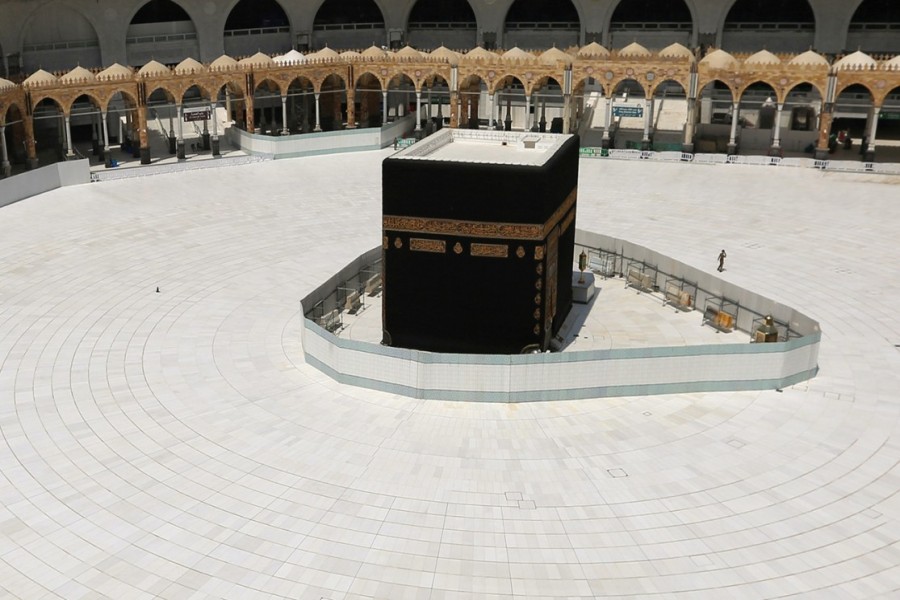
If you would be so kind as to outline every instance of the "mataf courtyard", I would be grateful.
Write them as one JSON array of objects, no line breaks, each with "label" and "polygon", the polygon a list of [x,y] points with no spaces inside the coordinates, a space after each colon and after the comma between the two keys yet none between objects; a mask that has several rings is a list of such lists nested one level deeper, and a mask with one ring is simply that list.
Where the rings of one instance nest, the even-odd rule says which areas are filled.
[{"label": "mataf courtyard", "polygon": [[[729,254],[721,278],[801,311],[822,325],[816,377],[781,390],[677,394],[511,404],[417,399],[339,384],[303,361],[301,299],[353,259],[381,244],[381,161],[390,150],[267,162],[65,187],[0,209],[0,595],[16,598],[273,598],[350,600],[656,597],[723,598],[892,598],[900,589],[900,329],[896,306],[900,290],[900,178],[799,168],[582,159],[577,226],[643,245],[696,268],[714,271],[721,248]],[[698,340],[713,335],[693,312]],[[680,322],[663,328],[671,336],[690,329]],[[598,286],[624,286],[622,279],[598,280]],[[656,301],[633,293],[635,303]]]}]

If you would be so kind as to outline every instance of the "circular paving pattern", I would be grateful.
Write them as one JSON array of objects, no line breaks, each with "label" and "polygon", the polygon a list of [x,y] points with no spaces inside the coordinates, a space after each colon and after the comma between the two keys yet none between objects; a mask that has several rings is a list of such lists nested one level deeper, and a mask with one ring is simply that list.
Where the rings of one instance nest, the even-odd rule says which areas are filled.
[{"label": "circular paving pattern", "polygon": [[8,597],[432,599],[656,597],[726,598],[891,596],[900,586],[900,439],[900,326],[895,307],[900,288],[898,181],[801,169],[582,161],[578,225],[639,243],[711,272],[723,246],[729,257],[723,277],[807,313],[823,325],[819,377],[784,391],[692,394],[508,405],[417,400],[339,385],[302,362],[300,298],[380,239],[380,152],[264,163],[66,188],[0,209],[0,593]]}]

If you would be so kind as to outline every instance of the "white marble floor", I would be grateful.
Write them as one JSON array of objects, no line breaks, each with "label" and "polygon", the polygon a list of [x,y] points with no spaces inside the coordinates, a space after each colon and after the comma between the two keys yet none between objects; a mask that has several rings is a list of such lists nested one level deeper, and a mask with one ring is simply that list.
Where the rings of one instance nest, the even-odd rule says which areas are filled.
[{"label": "white marble floor", "polygon": [[[750,342],[749,333],[737,330],[722,333],[711,326],[703,326],[703,312],[696,310],[683,311],[663,302],[663,292],[639,292],[631,287],[626,287],[624,279],[619,277],[606,278],[594,276],[594,296],[588,304],[574,303],[559,335],[565,337],[562,350],[566,352],[628,348],[674,347],[716,344],[737,344]],[[378,344],[382,338],[382,294],[362,295],[362,307],[356,314],[342,313],[341,328],[335,332],[339,337]],[[577,264],[571,267],[577,274]]]},{"label": "white marble floor", "polygon": [[709,393],[515,405],[421,401],[336,384],[302,361],[299,299],[344,264],[380,242],[380,152],[273,162],[93,184],[60,190],[0,209],[0,596],[16,598],[150,598],[473,599],[630,597],[769,598],[798,595],[814,598],[896,597],[900,590],[900,324],[895,307],[900,288],[900,181],[781,168],[583,161],[578,227],[609,232],[711,271],[720,248],[728,249],[727,279],[802,310],[823,325],[819,376],[784,392]]}]

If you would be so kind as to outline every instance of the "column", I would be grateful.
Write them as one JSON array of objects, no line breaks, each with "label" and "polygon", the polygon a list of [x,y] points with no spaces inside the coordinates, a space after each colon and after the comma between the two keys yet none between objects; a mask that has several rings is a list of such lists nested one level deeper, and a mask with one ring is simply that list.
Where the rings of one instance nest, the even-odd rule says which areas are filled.
[{"label": "column", "polygon": [[417,132],[421,131],[421,92],[418,88],[416,91],[416,110],[415,127],[415,131]]},{"label": "column", "polygon": [[526,101],[525,106],[525,116],[524,131],[530,131],[531,127],[531,95],[526,93],[525,97]]},{"label": "column", "polygon": [[737,154],[736,136],[739,117],[740,106],[739,102],[734,102],[732,109],[732,117],[729,141],[727,148],[727,154],[732,155]]},{"label": "column", "polygon": [[826,103],[819,115],[819,120],[818,137],[815,152],[815,159],[820,160],[827,160],[829,152],[829,135],[831,128],[834,114],[833,112],[834,104]]},{"label": "column", "polygon": [[571,94],[564,94],[563,111],[563,133],[571,133],[570,129],[571,127],[571,117],[570,113],[571,109]]},{"label": "column", "polygon": [[495,94],[493,92],[488,95],[488,105],[489,121],[488,128],[492,131],[494,128],[494,123],[495,125],[493,108],[494,104],[494,98]]},{"label": "column", "polygon": [[541,97],[541,114],[539,124],[539,132],[546,132],[546,97]]},{"label": "column", "polygon": [[287,98],[285,95],[281,95],[282,117],[282,126],[281,135],[285,136],[290,134],[290,131],[288,127],[287,112]]},{"label": "column", "polygon": [[382,126],[386,125],[388,121],[388,91],[383,89],[382,94]]},{"label": "column", "polygon": [[254,103],[254,96],[250,95],[245,95],[244,98],[246,117],[245,122],[246,131],[250,133],[255,133],[255,126]]},{"label": "column", "polygon": [[232,121],[233,119],[232,112],[231,95],[227,85],[224,87],[225,103],[226,116],[228,121]]},{"label": "column", "polygon": [[139,144],[139,150],[137,156],[139,156],[141,164],[151,164],[151,153],[149,145],[149,141],[147,127],[147,107],[137,107],[137,136]]},{"label": "column", "polygon": [[443,122],[442,105],[443,103],[442,98],[439,98],[437,109],[436,130],[440,130],[443,126]]},{"label": "column", "polygon": [[469,103],[469,97],[465,93],[461,93],[460,100],[460,104],[461,106],[460,110],[461,114],[460,119],[460,128],[467,128],[469,124],[469,112],[470,108]]},{"label": "column", "polygon": [[450,128],[459,128],[459,92],[451,88],[450,95],[450,102],[449,100],[451,116],[450,117]]},{"label": "column", "polygon": [[180,104],[177,105],[178,116],[177,117],[178,121],[177,140],[176,144],[177,150],[177,158],[182,160],[186,158],[185,153],[185,145],[183,135],[183,106]]},{"label": "column", "polygon": [[98,114],[92,112],[90,115],[91,129],[92,155],[96,156],[100,153],[101,135],[99,129],[99,125],[97,121]]},{"label": "column", "polygon": [[644,112],[643,135],[641,142],[641,150],[650,150],[651,146],[650,135],[650,130],[652,118],[652,98],[648,98],[644,97]]},{"label": "column", "polygon": [[[201,136],[201,143],[203,151],[210,150],[210,135],[209,131],[208,126],[209,119],[203,119],[203,128]],[[211,118],[215,118],[212,112],[210,112]]]},{"label": "column", "polygon": [[102,137],[104,145],[107,149],[104,157],[104,161],[106,168],[112,167],[112,158],[110,154],[109,145],[108,120],[107,112],[103,111],[101,114]]},{"label": "column", "polygon": [[314,132],[320,132],[322,131],[320,123],[320,92],[316,92],[314,95],[315,99],[315,123]]},{"label": "column", "polygon": [[347,87],[347,128],[350,129],[356,128],[355,98],[355,88],[351,87]]},{"label": "column", "polygon": [[34,136],[34,131],[33,116],[29,115],[25,115],[23,118],[23,122],[25,129],[25,145],[27,160],[27,166],[29,170],[38,168],[38,161]]},{"label": "column", "polygon": [[11,166],[8,159],[8,153],[5,135],[5,125],[0,124],[0,173],[4,177],[9,177],[11,174]]},{"label": "column", "polygon": [[511,115],[511,96],[508,89],[507,91],[506,100],[506,115],[504,121],[504,131],[511,131],[512,120]]},{"label": "column", "polygon": [[176,109],[173,107],[169,112],[169,124],[168,145],[168,149],[169,153],[174,155],[176,152],[176,140],[174,130],[173,116]]},{"label": "column", "polygon": [[601,147],[606,149],[610,148],[611,144],[610,130],[611,126],[613,109],[613,98],[611,96],[605,98],[605,111],[603,135],[601,142]]},{"label": "column", "polygon": [[776,111],[772,144],[769,151],[769,156],[782,156],[782,151],[780,145],[780,134],[781,122],[783,111],[783,103],[778,103]]},{"label": "column", "polygon": [[879,106],[873,106],[870,118],[870,124],[868,130],[868,137],[866,147],[861,149],[863,156],[865,162],[874,162],[875,156],[876,136],[879,116],[881,107]]},{"label": "column", "polygon": [[72,138],[70,119],[70,115],[66,114],[64,115],[65,129],[66,140],[67,150],[67,157],[74,157],[74,152]]},{"label": "column", "polygon": [[693,142],[696,119],[696,109],[697,103],[695,99],[688,99],[687,102],[688,107],[687,112],[687,117],[684,130],[684,137],[682,147],[682,152],[685,153],[692,154],[694,150]]},{"label": "column", "polygon": [[214,102],[210,104],[210,108],[212,119],[212,131],[211,146],[212,154],[215,158],[220,155],[220,147],[218,135],[218,129],[216,111],[216,103]]}]

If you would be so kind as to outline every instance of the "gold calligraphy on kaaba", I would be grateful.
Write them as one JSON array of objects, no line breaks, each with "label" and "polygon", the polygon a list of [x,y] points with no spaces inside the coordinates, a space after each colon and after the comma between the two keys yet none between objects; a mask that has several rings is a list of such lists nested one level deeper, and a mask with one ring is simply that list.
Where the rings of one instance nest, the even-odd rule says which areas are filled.
[{"label": "gold calligraphy on kaaba", "polygon": [[[539,224],[525,224],[471,221],[408,216],[383,215],[383,227],[385,231],[434,234],[439,235],[499,239],[543,241],[575,204],[577,196],[577,186],[571,192],[545,223]],[[571,217],[574,218],[574,210]]]},{"label": "gold calligraphy on kaaba", "polygon": [[415,238],[410,238],[410,251],[416,251],[438,253],[446,253],[446,240]]},{"label": "gold calligraphy on kaaba", "polygon": [[385,230],[392,231],[471,237],[531,240],[541,240],[543,225],[523,224],[495,223],[414,217],[407,217],[384,215],[383,220],[383,226]]},{"label": "gold calligraphy on kaaba", "polygon": [[471,243],[470,252],[472,256],[503,258],[507,258],[509,253],[509,247],[504,244]]}]

